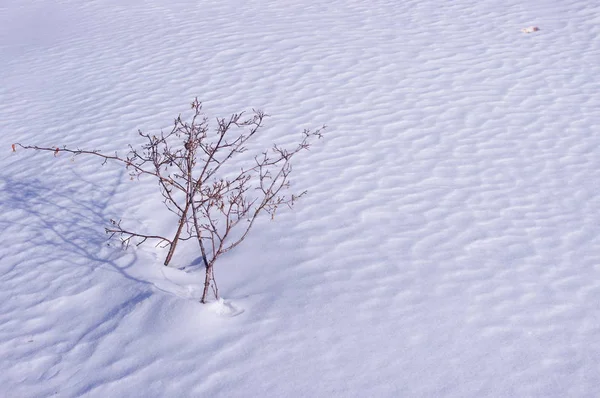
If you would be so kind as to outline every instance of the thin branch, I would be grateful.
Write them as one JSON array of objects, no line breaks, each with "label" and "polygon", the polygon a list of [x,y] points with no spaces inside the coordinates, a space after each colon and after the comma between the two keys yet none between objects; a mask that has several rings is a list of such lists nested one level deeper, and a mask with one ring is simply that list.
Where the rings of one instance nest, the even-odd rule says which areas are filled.
[{"label": "thin branch", "polygon": [[121,220],[117,221],[111,219],[110,221],[114,228],[105,228],[105,233],[110,234],[110,238],[119,235],[123,244],[127,247],[133,238],[141,238],[141,241],[136,244],[137,247],[149,239],[154,239],[158,240],[157,246],[164,245],[160,247],[165,247],[172,244],[171,240],[162,236],[156,235],[148,235],[126,230],[121,227]]}]

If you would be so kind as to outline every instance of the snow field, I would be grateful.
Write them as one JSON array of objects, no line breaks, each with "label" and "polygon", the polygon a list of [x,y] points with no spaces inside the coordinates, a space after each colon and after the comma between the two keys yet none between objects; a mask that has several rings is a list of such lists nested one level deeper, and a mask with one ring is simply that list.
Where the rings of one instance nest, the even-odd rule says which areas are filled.
[{"label": "snow field", "polygon": [[[600,306],[599,192],[600,60],[600,7],[592,1],[370,1],[148,1],[73,0],[42,2],[7,1],[0,6],[0,123],[6,155],[0,158],[0,341],[0,395],[10,397],[140,396],[272,397],[445,396],[593,397],[600,395]],[[196,95],[212,117],[260,107],[272,116],[251,151],[277,143],[292,144],[303,129],[328,125],[326,138],[297,160],[292,178],[295,189],[310,191],[293,211],[282,211],[274,222],[262,219],[245,243],[217,264],[216,272],[224,302],[199,305],[203,279],[195,247],[183,247],[174,260],[176,268],[161,268],[164,251],[147,246],[125,252],[106,244],[103,228],[110,218],[121,218],[130,225],[169,235],[174,227],[151,181],[132,181],[117,166],[101,165],[96,159],[25,152],[10,153],[10,143],[65,145],[115,151],[136,143],[136,131],[165,129]],[[522,27],[539,26],[538,32],[523,34]]]}]

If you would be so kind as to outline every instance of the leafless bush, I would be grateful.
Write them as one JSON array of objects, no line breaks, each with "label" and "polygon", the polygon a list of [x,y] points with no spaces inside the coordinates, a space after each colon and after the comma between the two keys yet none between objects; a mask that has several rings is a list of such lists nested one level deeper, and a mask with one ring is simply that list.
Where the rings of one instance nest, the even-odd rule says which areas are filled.
[{"label": "leafless bush", "polygon": [[171,130],[158,136],[138,131],[144,142],[138,150],[131,146],[126,156],[104,154],[97,150],[91,150],[33,146],[18,144],[13,145],[13,150],[17,147],[53,152],[56,157],[63,151],[74,156],[91,155],[101,157],[105,162],[114,161],[126,167],[132,179],[148,176],[157,180],[166,208],[177,215],[178,223],[173,237],[146,234],[130,230],[122,226],[121,220],[111,220],[111,225],[104,230],[112,237],[118,236],[125,247],[132,243],[139,245],[148,240],[156,240],[158,245],[169,249],[163,264],[168,266],[180,241],[194,240],[198,243],[205,270],[205,280],[201,302],[206,303],[211,287],[216,298],[220,297],[214,275],[214,264],[220,257],[240,244],[246,237],[260,214],[266,213],[273,217],[281,206],[292,206],[304,193],[288,194],[289,176],[292,171],[291,160],[297,153],[309,148],[312,138],[321,138],[323,127],[314,131],[304,130],[298,144],[289,150],[275,145],[254,158],[253,162],[246,166],[240,165],[233,174],[224,170],[226,165],[232,165],[238,155],[246,151],[246,145],[260,130],[266,116],[261,110],[253,110],[252,115],[234,114],[227,119],[221,118],[216,119],[216,129],[211,132],[208,119],[203,115],[201,103],[196,99],[190,104],[194,114],[189,122],[177,117]]}]

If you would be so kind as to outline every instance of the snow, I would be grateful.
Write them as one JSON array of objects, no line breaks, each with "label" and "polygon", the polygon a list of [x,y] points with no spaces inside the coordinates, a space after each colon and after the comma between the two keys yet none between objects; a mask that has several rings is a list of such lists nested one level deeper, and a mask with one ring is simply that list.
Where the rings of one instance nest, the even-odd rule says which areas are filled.
[{"label": "snow", "polygon": [[[4,151],[0,167],[0,396],[291,397],[524,396],[533,397],[600,397],[600,158],[597,153],[600,143],[600,4],[591,0],[496,1],[488,0],[328,1],[52,0],[4,0],[0,6],[0,127]],[[152,180],[130,181],[124,169],[92,159],[10,149],[12,143],[82,147],[110,152],[138,143],[137,132],[166,129],[197,95],[210,118],[259,107],[272,116],[252,149],[294,143],[303,129],[328,125],[326,137],[296,160],[292,177],[295,190],[309,192],[294,209],[260,221],[244,243],[218,262],[215,270],[223,300],[200,305],[203,276],[195,246],[183,246],[174,258],[172,269],[161,266],[166,251],[148,245],[124,251],[117,245],[108,246],[103,229],[113,217],[132,227],[169,235],[174,227]],[[526,34],[520,30],[532,26],[540,30]]]}]

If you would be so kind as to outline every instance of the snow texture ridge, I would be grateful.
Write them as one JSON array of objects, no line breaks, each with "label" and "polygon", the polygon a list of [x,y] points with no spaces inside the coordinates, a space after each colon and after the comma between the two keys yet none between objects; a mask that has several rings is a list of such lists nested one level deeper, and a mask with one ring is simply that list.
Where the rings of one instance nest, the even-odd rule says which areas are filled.
[{"label": "snow texture ridge", "polygon": [[[600,397],[600,302],[600,4],[591,0],[493,1],[489,0],[327,1],[51,0],[4,0],[0,6],[0,150],[0,289],[0,397],[88,396],[203,397],[405,397],[412,396],[453,397]],[[215,266],[223,300],[204,306],[198,303],[204,281],[197,252],[190,245],[175,256],[172,269],[160,266],[165,253],[149,245],[125,252],[107,244],[103,229],[112,217],[139,229],[171,234],[174,223],[150,180],[131,181],[120,167],[100,164],[97,159],[10,150],[12,142],[120,151],[137,142],[137,130],[160,131],[197,96],[211,118],[258,107],[273,116],[250,151],[295,141],[303,129],[328,125],[327,138],[297,159],[292,176],[294,188],[310,192],[293,211],[282,211],[274,221],[261,220],[245,242]],[[540,29],[527,35],[520,30],[532,26]]]}]

